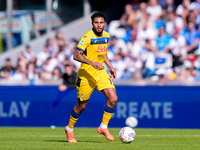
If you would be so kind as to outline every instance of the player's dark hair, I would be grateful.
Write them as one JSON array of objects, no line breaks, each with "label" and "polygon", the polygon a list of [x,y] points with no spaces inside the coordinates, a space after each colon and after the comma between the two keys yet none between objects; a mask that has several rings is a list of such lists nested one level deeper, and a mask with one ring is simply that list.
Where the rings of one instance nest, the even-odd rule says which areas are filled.
[{"label": "player's dark hair", "polygon": [[99,17],[105,18],[104,19],[105,23],[107,21],[107,17],[106,14],[105,14],[101,12],[96,12],[92,14],[91,19],[93,23],[94,19],[94,18]]}]

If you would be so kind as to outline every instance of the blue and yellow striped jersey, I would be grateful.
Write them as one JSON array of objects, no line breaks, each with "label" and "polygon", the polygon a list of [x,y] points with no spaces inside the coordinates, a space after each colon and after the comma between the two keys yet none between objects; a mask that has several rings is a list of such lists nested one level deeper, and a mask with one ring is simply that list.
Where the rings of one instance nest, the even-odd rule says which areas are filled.
[{"label": "blue and yellow striped jersey", "polygon": [[[102,36],[97,36],[91,28],[88,32],[83,35],[79,42],[77,46],[77,50],[78,49],[85,52],[83,56],[87,59],[94,62],[99,62],[103,64],[105,67],[104,62],[107,51],[108,42],[110,37],[110,34],[104,30]],[[80,70],[84,70],[91,75],[94,75],[96,71],[100,73],[102,70],[100,71],[95,69],[93,66],[83,63],[82,64],[79,70],[80,73]],[[106,66],[104,70],[104,72],[106,70]]]}]

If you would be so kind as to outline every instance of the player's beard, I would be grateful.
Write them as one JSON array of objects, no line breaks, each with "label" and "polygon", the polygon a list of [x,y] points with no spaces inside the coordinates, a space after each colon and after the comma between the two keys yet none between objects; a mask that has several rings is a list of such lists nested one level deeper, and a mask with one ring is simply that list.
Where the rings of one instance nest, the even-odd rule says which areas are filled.
[{"label": "player's beard", "polygon": [[104,27],[99,33],[94,27],[93,29],[94,33],[99,36],[101,36],[103,32]]}]

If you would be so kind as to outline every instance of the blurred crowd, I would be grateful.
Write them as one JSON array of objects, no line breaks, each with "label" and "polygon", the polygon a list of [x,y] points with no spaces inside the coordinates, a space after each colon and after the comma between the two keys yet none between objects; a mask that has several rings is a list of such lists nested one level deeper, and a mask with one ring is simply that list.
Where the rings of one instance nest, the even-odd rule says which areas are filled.
[{"label": "blurred crowd", "polygon": [[[107,52],[110,60],[116,70],[118,79],[132,79],[136,81],[141,80],[149,79],[153,81],[163,80],[164,81],[198,81],[200,74],[200,8],[200,0],[192,1],[188,0],[184,0],[176,7],[173,0],[166,0],[164,4],[161,5],[158,0],[150,0],[146,3],[144,2],[136,3],[128,3],[124,9],[124,13],[119,20],[114,20],[109,23],[106,30],[110,33],[111,37],[109,41]],[[26,50],[18,55],[18,62],[16,66],[12,66],[9,58],[5,59],[5,64],[0,71],[0,79],[17,80],[22,80],[27,79],[31,81],[40,80],[63,80],[63,85],[71,86],[75,86],[76,73],[81,64],[78,62],[73,60],[73,54],[75,50],[79,39],[71,39],[68,41],[64,38],[62,32],[57,31],[55,38],[48,38],[44,47],[43,45],[43,52],[35,53],[29,45],[26,46]]]},{"label": "blurred crowd", "polygon": [[[11,81],[18,81],[29,80],[31,84],[35,85],[33,83],[39,80],[52,81],[64,80],[63,81],[63,85],[67,85],[69,87],[74,87],[75,85],[76,76],[77,70],[80,66],[79,62],[73,60],[73,54],[75,50],[77,45],[77,41],[74,39],[72,39],[68,41],[64,38],[62,33],[61,31],[57,31],[55,38],[49,38],[47,39],[45,45],[41,48],[43,48],[43,50],[37,53],[28,45],[26,47],[25,51],[21,52],[18,56],[18,60],[16,66],[12,66],[12,64],[10,58],[6,58],[4,66],[0,69],[0,75],[1,79],[5,79]],[[64,88],[65,89],[67,87],[62,87],[62,89]]]},{"label": "blurred crowd", "polygon": [[140,3],[130,3],[126,5],[124,13],[119,20],[113,20],[109,25],[108,30],[112,36],[110,40],[109,53],[112,63],[117,71],[118,79],[133,79],[137,80],[144,79],[148,79],[154,81],[162,80],[165,81],[194,81],[199,80],[200,64],[200,46],[199,48],[200,40],[200,0],[192,1],[188,0],[184,0],[176,7],[173,0],[166,0],[162,6],[159,2],[164,1],[150,0],[147,3],[142,2]]}]

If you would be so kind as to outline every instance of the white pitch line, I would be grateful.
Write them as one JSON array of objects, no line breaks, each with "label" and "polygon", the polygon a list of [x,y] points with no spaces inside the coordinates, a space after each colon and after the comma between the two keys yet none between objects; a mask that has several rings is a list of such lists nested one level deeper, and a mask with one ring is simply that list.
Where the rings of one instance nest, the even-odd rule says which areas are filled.
[{"label": "white pitch line", "polygon": [[[10,135],[12,136],[3,135],[0,135],[0,138],[7,137],[15,138],[24,137],[56,137],[54,138],[59,137],[59,138],[62,137],[66,137],[66,135],[41,135],[43,136],[32,135],[28,136],[24,135],[14,136]],[[136,135],[136,137],[200,137],[200,135]],[[104,135],[75,135],[75,137],[101,137]],[[113,135],[114,137],[118,137],[118,135]]]}]

